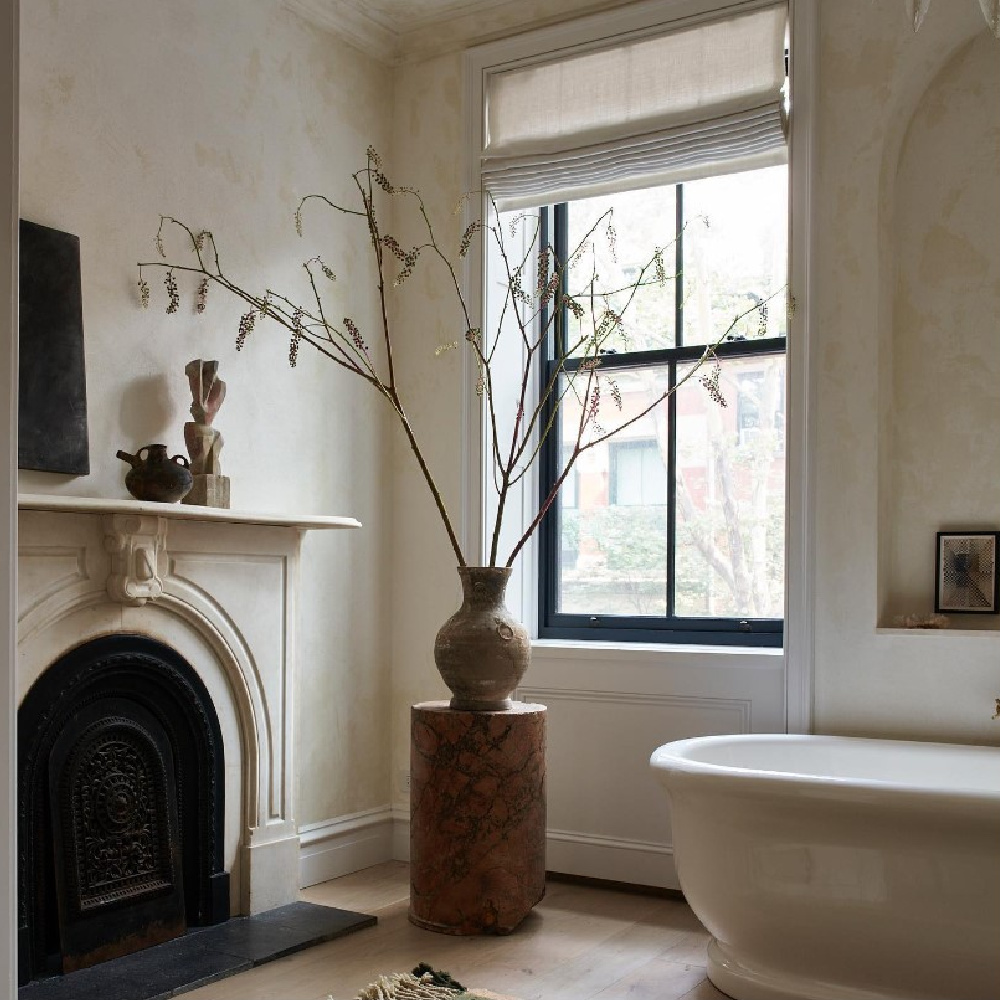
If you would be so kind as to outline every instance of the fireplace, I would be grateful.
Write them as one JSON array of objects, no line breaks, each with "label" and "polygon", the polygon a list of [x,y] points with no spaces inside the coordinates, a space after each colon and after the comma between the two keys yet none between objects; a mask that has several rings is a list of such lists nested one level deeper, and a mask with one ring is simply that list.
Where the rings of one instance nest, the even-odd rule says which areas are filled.
[{"label": "fireplace", "polygon": [[219,722],[209,694],[193,668],[175,650],[146,636],[123,633],[91,640],[67,652],[34,683],[19,710],[19,965],[22,981],[46,972],[71,971],[178,936],[189,927],[221,922],[229,917],[229,875],[223,870],[224,760]]},{"label": "fireplace", "polygon": [[18,644],[21,976],[75,968],[235,915],[259,915],[298,900],[300,851],[295,802],[294,739],[298,570],[302,535],[307,530],[358,527],[351,518],[284,516],[161,504],[51,496],[19,497]]}]

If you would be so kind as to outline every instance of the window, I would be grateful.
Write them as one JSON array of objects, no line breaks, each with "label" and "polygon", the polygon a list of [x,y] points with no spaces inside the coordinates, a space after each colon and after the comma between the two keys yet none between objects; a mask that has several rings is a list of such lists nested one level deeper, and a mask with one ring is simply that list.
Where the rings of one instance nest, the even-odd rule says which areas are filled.
[{"label": "window", "polygon": [[[480,175],[504,223],[520,212],[539,213],[544,240],[561,260],[605,211],[613,208],[618,251],[593,262],[601,275],[614,274],[617,287],[630,285],[654,247],[671,246],[666,287],[645,287],[634,297],[623,328],[602,344],[601,368],[625,417],[635,417],[623,431],[580,455],[554,504],[545,498],[562,473],[585,411],[570,391],[541,455],[540,504],[525,498],[524,509],[546,510],[539,538],[539,636],[780,646],[782,639],[784,539],[784,431],[788,194],[786,131],[788,108],[787,3],[782,0],[691,0],[669,20],[637,19],[615,35],[608,25],[538,33],[535,46],[495,49],[474,63],[473,86],[481,89],[481,115],[472,122]],[[539,377],[540,390],[594,370],[573,358],[558,360],[558,345],[572,343],[574,321],[563,303],[582,292],[587,278],[570,270],[553,304],[553,341]],[[726,333],[707,373],[697,367],[705,349]],[[699,380],[706,373],[727,406],[714,402]],[[486,276],[484,316],[490,316],[490,276]]]},{"label": "window", "polygon": [[[649,246],[672,242],[676,274],[667,287],[642,289],[620,335],[602,361],[602,372],[616,383],[622,399],[621,420],[641,411],[670,387],[681,385],[663,404],[590,453],[577,466],[573,490],[551,507],[540,537],[540,634],[544,637],[678,640],[780,645],[783,614],[785,298],[787,260],[787,168],[782,165],[558,204],[544,210],[557,255],[571,251],[604,211],[614,208],[615,255],[600,259],[597,266],[627,284]],[[707,344],[713,343],[748,309],[717,350],[719,390],[728,405],[720,406],[691,373]],[[579,414],[564,403],[560,418],[558,457],[564,466]],[[542,496],[557,476],[555,435],[543,460]],[[554,325],[557,331],[573,317],[561,316]],[[670,240],[656,242],[666,227]]]}]

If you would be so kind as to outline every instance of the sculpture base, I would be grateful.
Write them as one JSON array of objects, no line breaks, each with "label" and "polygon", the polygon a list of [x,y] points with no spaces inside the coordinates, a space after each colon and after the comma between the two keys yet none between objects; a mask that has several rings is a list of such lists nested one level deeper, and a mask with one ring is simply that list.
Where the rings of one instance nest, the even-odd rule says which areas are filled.
[{"label": "sculpture base", "polygon": [[185,495],[182,502],[187,504],[224,509],[230,509],[230,480],[228,476],[208,474],[194,475],[194,484],[189,493]]},{"label": "sculpture base", "polygon": [[545,706],[515,702],[508,710],[489,712],[454,710],[444,700],[411,706],[411,886],[409,918],[412,923],[433,931],[458,935],[507,934],[515,929],[545,893]]}]

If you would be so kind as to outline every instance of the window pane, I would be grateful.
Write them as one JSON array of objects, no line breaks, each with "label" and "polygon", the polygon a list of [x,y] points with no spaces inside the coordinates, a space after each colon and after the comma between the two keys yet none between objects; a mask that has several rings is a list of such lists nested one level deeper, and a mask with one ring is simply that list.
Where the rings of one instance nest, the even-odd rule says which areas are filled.
[{"label": "window pane", "polygon": [[776,167],[704,179],[683,184],[684,305],[682,335],[684,345],[715,343],[724,335],[735,318],[758,302],[768,300],[765,317],[754,311],[732,329],[731,339],[786,336],[786,316],[784,288],[787,280],[787,166]]},{"label": "window pane", "polygon": [[[626,288],[638,282],[643,268],[648,265],[657,249],[663,249],[664,283],[657,282],[655,268],[650,268],[643,280],[644,284],[626,310],[627,292],[609,297],[607,305],[618,312],[624,311],[624,333],[617,332],[602,346],[614,351],[662,349],[675,346],[674,313],[676,260],[675,253],[676,214],[675,187],[667,186],[574,201],[568,204],[568,254],[573,255],[581,244],[590,246],[570,269],[567,286],[573,295],[585,295],[593,279],[597,288],[610,290]],[[592,328],[589,317],[580,322],[569,316],[570,344]],[[607,219],[599,221],[613,207],[614,240],[607,239]]]},{"label": "window pane", "polygon": [[610,477],[609,482],[609,502],[614,506],[660,504],[667,491],[667,470],[658,440],[644,440],[610,441],[609,446]]},{"label": "window pane", "polygon": [[[577,471],[574,490],[557,501],[561,558],[557,579],[556,607],[559,612],[597,615],[662,616],[667,613],[668,482],[666,472],[667,406],[665,402],[612,438],[581,454],[574,467]],[[601,404],[597,420],[608,432],[638,414],[666,392],[670,382],[667,366],[625,369],[602,375]],[[572,454],[582,405],[571,391],[561,409],[560,430],[564,455]],[[622,405],[620,412],[614,401],[613,386],[617,386]]]},{"label": "window pane", "polygon": [[[719,388],[728,405],[715,404],[698,380],[700,372],[677,390],[677,436],[676,615],[688,617],[782,618],[784,593],[784,402],[785,358],[772,356],[721,361]],[[683,368],[677,373],[680,381],[691,368]]]}]

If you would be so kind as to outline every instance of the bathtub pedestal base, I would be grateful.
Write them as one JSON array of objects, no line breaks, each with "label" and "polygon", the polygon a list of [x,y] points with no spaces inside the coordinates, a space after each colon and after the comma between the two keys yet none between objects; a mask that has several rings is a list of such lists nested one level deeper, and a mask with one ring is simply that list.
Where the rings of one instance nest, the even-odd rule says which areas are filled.
[{"label": "bathtub pedestal base", "polygon": [[884,993],[852,988],[841,984],[830,984],[778,971],[750,968],[732,956],[723,945],[713,938],[708,947],[707,970],[708,977],[715,987],[734,1000],[905,1000],[894,992],[891,997]]}]

